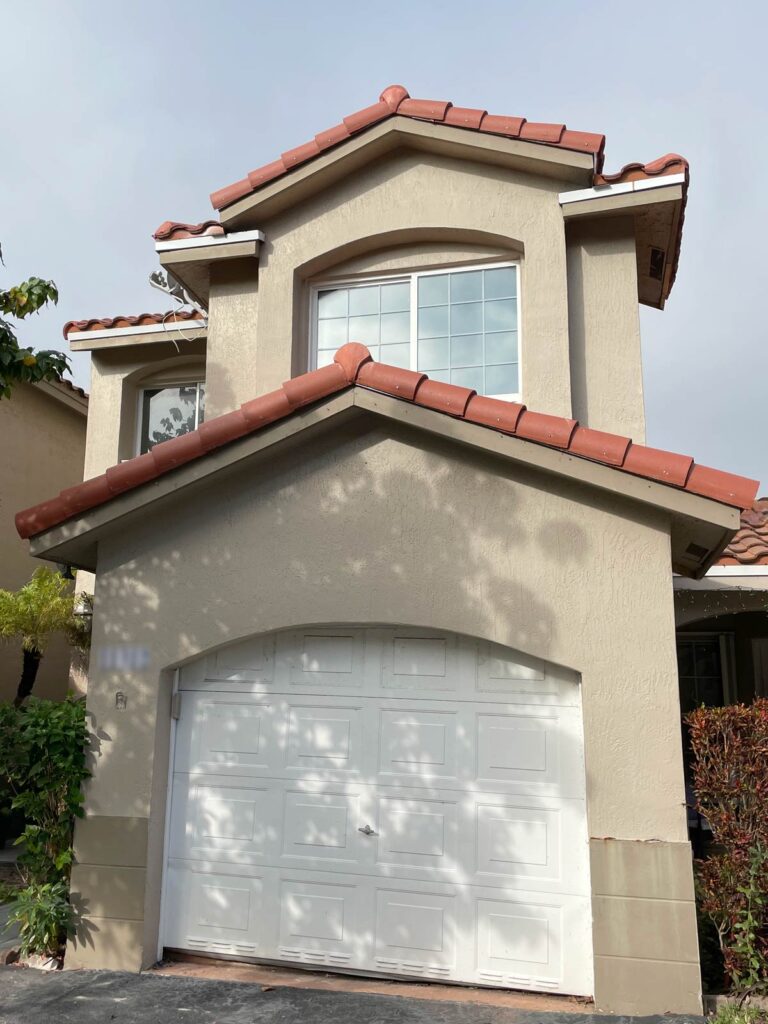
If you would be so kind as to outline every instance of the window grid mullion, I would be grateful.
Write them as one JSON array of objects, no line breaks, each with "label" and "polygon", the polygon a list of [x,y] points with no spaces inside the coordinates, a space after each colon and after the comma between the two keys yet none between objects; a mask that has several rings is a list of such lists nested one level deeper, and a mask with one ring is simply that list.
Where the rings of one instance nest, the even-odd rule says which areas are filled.
[{"label": "window grid mullion", "polygon": [[410,276],[410,366],[412,370],[418,370],[418,283],[420,275],[415,273]]}]

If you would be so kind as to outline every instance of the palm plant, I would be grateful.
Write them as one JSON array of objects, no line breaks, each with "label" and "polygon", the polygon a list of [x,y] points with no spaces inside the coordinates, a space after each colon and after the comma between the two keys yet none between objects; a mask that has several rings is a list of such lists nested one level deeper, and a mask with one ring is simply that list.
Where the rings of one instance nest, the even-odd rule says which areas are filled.
[{"label": "palm plant", "polygon": [[70,591],[68,582],[62,574],[47,567],[39,567],[33,574],[31,579],[17,591],[0,590],[0,639],[10,642],[20,641],[22,649],[22,670],[14,704],[18,707],[32,691],[47,642],[56,633],[63,633],[73,646],[82,649],[88,646],[89,630],[85,615],[77,615],[75,611],[79,598]]}]

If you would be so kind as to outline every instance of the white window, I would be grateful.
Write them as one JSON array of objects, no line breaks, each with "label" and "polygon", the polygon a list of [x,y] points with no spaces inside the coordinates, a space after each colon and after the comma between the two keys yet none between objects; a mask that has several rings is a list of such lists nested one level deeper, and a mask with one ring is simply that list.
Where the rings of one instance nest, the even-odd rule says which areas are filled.
[{"label": "white window", "polygon": [[144,389],[141,393],[140,405],[138,449],[140,454],[144,454],[157,444],[182,435],[197,428],[204,419],[205,383],[199,381],[175,385],[167,385]]},{"label": "white window", "polygon": [[375,360],[425,372],[434,379],[471,388],[483,395],[512,399],[520,396],[519,369],[518,266],[510,263],[478,267],[424,272],[405,276],[350,283],[317,284],[312,293],[312,367],[330,364],[337,349],[351,340],[366,344]]}]

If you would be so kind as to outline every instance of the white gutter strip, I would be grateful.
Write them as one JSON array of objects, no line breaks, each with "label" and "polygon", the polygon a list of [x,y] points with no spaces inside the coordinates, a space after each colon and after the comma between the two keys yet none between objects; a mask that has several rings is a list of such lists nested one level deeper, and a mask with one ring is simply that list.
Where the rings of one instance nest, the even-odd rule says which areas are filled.
[{"label": "white gutter strip", "polygon": [[768,576],[768,565],[715,565],[709,569],[706,575],[708,577],[729,577]]},{"label": "white gutter strip", "polygon": [[590,188],[564,192],[557,195],[560,205],[602,198],[609,196],[624,194],[685,183],[685,173],[668,175],[662,175],[652,178],[620,183],[601,185]]},{"label": "white gutter strip", "polygon": [[67,335],[67,341],[94,340],[141,334],[164,333],[193,329],[198,330],[207,328],[207,319],[202,318],[190,318],[178,320],[169,319],[162,323],[131,327],[71,332]]},{"label": "white gutter strip", "polygon": [[200,247],[224,245],[240,242],[255,241],[262,242],[266,239],[264,233],[258,229],[249,231],[234,232],[223,235],[202,235],[185,238],[157,241],[155,245],[156,252],[161,252]]}]

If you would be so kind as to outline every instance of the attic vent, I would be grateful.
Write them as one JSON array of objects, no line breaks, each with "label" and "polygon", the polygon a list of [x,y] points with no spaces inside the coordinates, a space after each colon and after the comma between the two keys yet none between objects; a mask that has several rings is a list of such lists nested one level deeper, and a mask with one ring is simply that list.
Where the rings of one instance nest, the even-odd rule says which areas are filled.
[{"label": "attic vent", "polygon": [[685,553],[695,558],[700,559],[707,555],[709,549],[700,545],[693,543],[688,545]]},{"label": "attic vent", "polygon": [[649,272],[649,276],[653,279],[661,281],[663,277],[664,266],[665,262],[665,250],[654,247],[650,247]]}]

